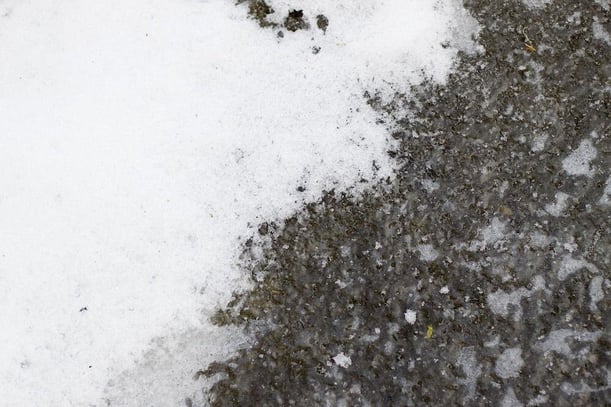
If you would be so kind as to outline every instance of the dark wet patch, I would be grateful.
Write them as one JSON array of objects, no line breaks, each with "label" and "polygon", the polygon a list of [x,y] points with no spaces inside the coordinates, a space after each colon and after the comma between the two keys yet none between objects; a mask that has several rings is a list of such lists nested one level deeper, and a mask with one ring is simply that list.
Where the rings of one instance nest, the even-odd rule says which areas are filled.
[{"label": "dark wet patch", "polygon": [[[540,11],[527,9],[520,1],[471,1],[464,2],[483,27],[479,41],[485,48],[484,55],[464,56],[446,86],[421,85],[408,97],[400,95],[389,105],[370,95],[370,104],[393,129],[398,146],[388,153],[399,163],[396,178],[377,185],[358,199],[331,191],[279,225],[264,222],[258,229],[259,238],[246,241],[242,259],[255,284],[254,290],[239,295],[213,318],[216,324],[239,324],[257,341],[230,360],[215,363],[202,373],[221,377],[211,390],[211,405],[497,405],[514,397],[525,405],[610,405],[609,371],[611,348],[608,285],[611,247],[609,207],[599,204],[611,166],[609,132],[611,53],[608,45],[592,36],[593,21],[608,27],[609,17],[595,1],[555,1]],[[567,175],[561,162],[587,138],[597,150],[592,177]],[[555,201],[558,191],[572,196],[565,210],[553,217],[544,207]],[[595,278],[603,277],[602,296],[594,304],[592,295]],[[520,360],[503,367],[500,355],[520,351]],[[570,259],[583,262],[570,273],[562,271]],[[408,320],[407,309],[417,313],[412,325]],[[579,24],[568,20],[579,12]]]}]

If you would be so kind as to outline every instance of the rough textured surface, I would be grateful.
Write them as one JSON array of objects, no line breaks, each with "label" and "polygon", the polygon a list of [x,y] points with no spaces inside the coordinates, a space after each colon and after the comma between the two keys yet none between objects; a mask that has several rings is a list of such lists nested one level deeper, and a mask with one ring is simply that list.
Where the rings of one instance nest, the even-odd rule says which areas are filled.
[{"label": "rough textured surface", "polygon": [[457,70],[444,87],[415,87],[413,97],[398,96],[392,105],[382,105],[371,95],[371,104],[393,130],[399,146],[388,153],[401,165],[395,178],[357,198],[329,193],[319,202],[308,206],[280,225],[262,224],[258,235],[245,243],[244,262],[256,282],[253,290],[239,296],[215,317],[218,324],[238,324],[256,338],[256,344],[231,360],[211,365],[204,373],[219,378],[211,392],[211,405],[508,405],[600,406],[611,404],[609,323],[611,250],[609,201],[611,168],[609,131],[611,50],[605,36],[610,30],[606,1],[552,1],[534,8],[521,1],[469,1],[464,2],[483,27],[479,40],[486,52],[475,56],[463,56]]}]

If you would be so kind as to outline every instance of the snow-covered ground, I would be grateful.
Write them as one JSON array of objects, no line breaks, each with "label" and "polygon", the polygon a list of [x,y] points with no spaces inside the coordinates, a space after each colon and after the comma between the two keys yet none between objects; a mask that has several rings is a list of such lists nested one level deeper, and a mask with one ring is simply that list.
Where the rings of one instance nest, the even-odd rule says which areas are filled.
[{"label": "snow-covered ground", "polygon": [[387,135],[362,96],[365,90],[379,90],[388,94],[428,77],[443,82],[459,49],[469,49],[477,26],[455,1],[270,1],[276,12],[270,19],[281,22],[290,8],[303,8],[308,19],[324,13],[330,21],[326,34],[315,28],[278,38],[274,30],[259,28],[234,1],[156,0],[0,0],[0,344],[0,401],[5,406],[179,405],[202,385],[191,378],[195,371],[244,343],[241,335],[210,326],[208,316],[247,282],[235,265],[239,237],[249,234],[249,225],[285,216],[305,201],[316,199],[323,189],[356,187],[360,178],[372,180],[392,174]]}]

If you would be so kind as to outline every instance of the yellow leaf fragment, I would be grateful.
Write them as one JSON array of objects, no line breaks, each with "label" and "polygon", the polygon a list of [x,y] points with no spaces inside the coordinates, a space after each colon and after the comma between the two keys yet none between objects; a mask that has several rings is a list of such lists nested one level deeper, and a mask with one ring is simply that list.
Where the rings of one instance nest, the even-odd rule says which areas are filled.
[{"label": "yellow leaf fragment", "polygon": [[431,339],[433,335],[433,327],[432,325],[428,325],[426,335],[425,334],[425,339]]}]

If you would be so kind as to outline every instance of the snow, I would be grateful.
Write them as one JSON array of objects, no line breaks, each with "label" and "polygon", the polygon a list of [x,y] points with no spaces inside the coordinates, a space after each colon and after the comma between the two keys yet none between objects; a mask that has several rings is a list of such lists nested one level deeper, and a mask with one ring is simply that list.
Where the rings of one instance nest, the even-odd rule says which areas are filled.
[{"label": "snow", "polygon": [[[475,51],[471,39],[478,27],[457,1],[313,1],[304,6],[308,17],[323,12],[331,21],[326,34],[316,30],[287,34],[280,40],[274,31],[261,29],[246,16],[246,8],[229,1],[153,0],[57,0],[5,0],[0,5],[0,113],[0,327],[0,397],[5,405],[180,405],[185,396],[201,395],[202,382],[192,380],[193,373],[247,343],[239,333],[211,326],[208,319],[212,312],[249,283],[236,264],[239,239],[253,232],[247,225],[288,215],[306,201],[316,200],[324,189],[356,189],[360,178],[375,180],[392,174],[393,166],[386,153],[390,141],[362,96],[367,90],[389,95],[425,78],[444,82],[459,50]],[[273,1],[277,19],[300,2]],[[314,56],[313,45],[322,49]]]},{"label": "snow", "polygon": [[605,293],[603,288],[603,284],[605,281],[602,276],[594,276],[590,282],[589,288],[590,302],[590,309],[595,312],[598,308],[597,304],[604,299]]},{"label": "snow", "polygon": [[265,0],[275,12],[268,17],[270,22],[281,23],[289,11],[295,9],[303,10],[304,16],[310,25],[315,26],[314,16],[322,14],[328,18],[329,24],[325,34],[321,31],[298,33],[297,40],[314,38],[313,44],[321,47],[320,55],[326,55],[331,52],[342,56],[336,61],[335,70],[358,76],[363,83],[371,83],[382,91],[381,97],[393,95],[394,90],[408,91],[409,84],[426,77],[444,83],[458,49],[473,53],[477,49],[472,42],[472,36],[478,32],[477,22],[463,8],[460,1],[400,0],[388,0],[373,2],[366,0],[341,1],[319,0],[304,1],[294,0]]},{"label": "snow", "polygon": [[605,11],[609,11],[611,7],[610,8],[611,1],[609,0],[594,0],[594,2],[601,6]]},{"label": "snow", "polygon": [[518,347],[506,349],[499,357],[496,362],[495,369],[496,374],[500,377],[504,379],[515,378],[519,376],[520,370],[523,366],[524,362],[522,358],[522,350]]},{"label": "snow", "polygon": [[506,230],[507,224],[499,219],[498,217],[494,217],[491,221],[489,225],[479,230],[478,233],[480,240],[475,240],[470,243],[468,250],[473,251],[482,251],[488,248],[488,247],[497,248],[501,245],[503,239],[506,235]]},{"label": "snow", "polygon": [[547,141],[549,137],[547,134],[539,134],[541,135],[537,135],[533,138],[531,147],[531,151],[535,152],[539,152],[543,150],[544,150]]},{"label": "snow", "polygon": [[590,140],[586,139],[581,142],[578,148],[571,153],[568,157],[563,160],[562,164],[563,168],[569,175],[578,176],[585,176],[592,177],[594,172],[590,163],[597,155],[597,151]]},{"label": "snow", "polygon": [[481,365],[477,363],[477,355],[473,346],[462,349],[457,359],[457,364],[462,370],[465,376],[463,379],[459,379],[460,383],[466,386],[467,392],[466,400],[471,400],[474,398],[477,388],[477,382],[482,373]]},{"label": "snow", "polygon": [[428,193],[432,193],[440,187],[439,183],[434,181],[430,179],[423,179],[421,182],[423,187]]},{"label": "snow", "polygon": [[552,3],[553,0],[522,0],[522,3],[526,5],[526,6],[530,8],[537,9],[543,8]]},{"label": "snow", "polygon": [[546,285],[545,279],[541,276],[535,276],[532,280],[532,289],[521,287],[513,291],[507,292],[500,289],[494,292],[490,292],[487,297],[487,303],[493,313],[506,317],[510,314],[510,306],[515,307],[514,321],[518,321],[522,315],[522,311],[520,303],[523,298],[527,298],[537,291],[545,289]]},{"label": "snow", "polygon": [[578,258],[574,258],[569,254],[563,256],[560,262],[557,274],[557,278],[561,281],[563,281],[571,275],[583,269],[586,269],[593,273],[598,273],[596,266],[582,259]]},{"label": "snow", "polygon": [[602,195],[598,202],[601,205],[610,205],[611,203],[611,198],[610,200],[611,194],[611,176],[609,176],[606,181],[605,183],[605,187]]},{"label": "snow", "polygon": [[608,45],[611,45],[611,35],[607,32],[602,24],[595,18],[595,19],[592,24],[592,29],[594,38],[599,40],[602,41]]},{"label": "snow", "polygon": [[417,315],[416,311],[409,309],[407,309],[404,314],[405,319],[409,324],[413,325],[416,321]]},{"label": "snow", "polygon": [[543,248],[547,247],[548,246],[552,243],[553,243],[554,239],[544,234],[539,231],[536,230],[531,233],[530,238],[530,242],[534,247]]},{"label": "snow", "polygon": [[545,205],[545,211],[551,215],[557,217],[561,215],[565,211],[567,207],[568,200],[571,196],[563,192],[557,192],[555,195],[556,202]]},{"label": "snow", "polygon": [[339,366],[343,368],[347,368],[352,364],[351,357],[347,356],[342,352],[337,355],[333,357],[333,361]]},{"label": "snow", "polygon": [[574,355],[569,342],[569,340],[583,342],[594,342],[600,337],[601,333],[600,331],[591,332],[587,331],[575,331],[568,329],[559,329],[549,332],[549,333],[544,341],[540,341],[536,344],[536,348],[546,353],[553,352],[567,356]]},{"label": "snow", "polygon": [[419,258],[423,261],[430,262],[431,262],[438,258],[439,254],[439,252],[435,249],[433,245],[429,244],[422,244],[417,246],[417,248],[420,254]]},{"label": "snow", "polygon": [[515,394],[514,390],[512,388],[508,388],[508,389],[500,403],[500,407],[523,407],[523,403],[521,403]]},{"label": "snow", "polygon": [[539,394],[528,402],[527,406],[532,407],[530,406],[535,406],[544,405],[549,401],[549,397],[545,394]]}]

